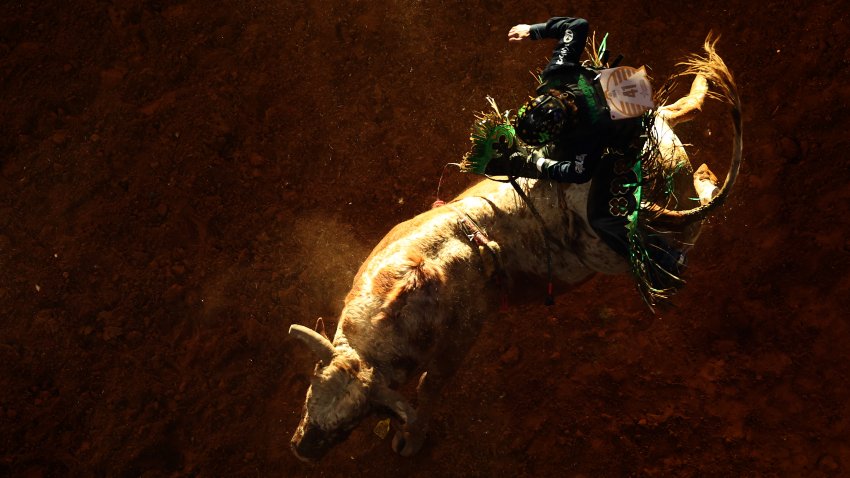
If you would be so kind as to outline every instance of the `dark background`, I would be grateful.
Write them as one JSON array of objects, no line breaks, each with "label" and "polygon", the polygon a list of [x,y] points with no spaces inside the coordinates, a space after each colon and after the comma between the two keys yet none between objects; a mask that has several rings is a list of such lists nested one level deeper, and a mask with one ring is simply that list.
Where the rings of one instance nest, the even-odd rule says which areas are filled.
[{"label": "dark background", "polygon": [[[602,2],[402,1],[157,1],[43,1],[0,4],[0,476],[850,476],[849,301],[850,291],[848,116],[850,20],[846,2],[633,1]],[[744,105],[745,164],[730,202],[710,221],[690,258],[689,284],[671,306],[650,314],[627,276],[597,278],[571,291],[559,291],[556,307],[525,306],[492,317],[437,412],[429,440],[419,456],[400,459],[372,431],[376,420],[367,420],[317,467],[300,463],[288,451],[313,366],[310,354],[286,335],[290,323],[334,322],[358,266],[391,226],[430,207],[446,163],[457,161],[468,148],[467,130],[489,93],[505,108],[516,108],[532,90],[531,72],[545,65],[552,42],[507,44],[507,30],[516,23],[544,21],[554,15],[584,16],[628,65],[648,65],[655,79],[663,79],[714,30],[722,36],[717,49],[737,77]],[[678,129],[694,160],[723,173],[730,155],[728,120],[713,102],[700,117]],[[448,168],[439,197],[447,200],[474,180]]]}]

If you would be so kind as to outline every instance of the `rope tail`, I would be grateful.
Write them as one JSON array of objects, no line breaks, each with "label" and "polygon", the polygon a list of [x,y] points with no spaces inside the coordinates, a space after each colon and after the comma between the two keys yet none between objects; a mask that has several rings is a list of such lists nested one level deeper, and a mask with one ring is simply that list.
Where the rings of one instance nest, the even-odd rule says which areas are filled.
[{"label": "rope tail", "polygon": [[509,182],[540,224],[543,231],[544,241],[544,245],[547,261],[547,296],[544,303],[549,306],[554,305],[553,285],[552,256],[550,241],[550,234],[544,220],[530,199],[516,181],[516,177],[510,176]]}]

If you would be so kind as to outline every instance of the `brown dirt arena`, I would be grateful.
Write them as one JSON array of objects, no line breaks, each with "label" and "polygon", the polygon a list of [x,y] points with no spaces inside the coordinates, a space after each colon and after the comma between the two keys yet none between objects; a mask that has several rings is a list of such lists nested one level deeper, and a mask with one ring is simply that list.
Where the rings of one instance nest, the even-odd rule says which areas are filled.
[{"label": "brown dirt arena", "polygon": [[[850,98],[850,9],[846,2],[635,1],[511,2],[494,0],[276,1],[47,0],[42,2],[3,2],[0,14],[0,476],[236,477],[433,476],[850,476],[850,286],[848,102]],[[397,457],[369,419],[317,466],[302,465],[288,451],[312,368],[312,356],[286,335],[290,323],[310,324],[321,315],[332,326],[358,265],[391,226],[430,207],[446,163],[458,161],[467,148],[467,129],[489,93],[506,109],[523,102],[534,84],[529,72],[544,65],[552,43],[507,44],[507,31],[513,24],[543,21],[554,15],[584,16],[628,65],[649,65],[655,78],[664,78],[714,30],[722,36],[717,49],[736,75],[744,102],[745,165],[731,200],[708,224],[690,260],[689,284],[671,306],[654,315],[644,306],[629,278],[600,276],[571,291],[559,291],[556,305],[519,307],[492,317],[445,397],[422,453],[410,459]],[[731,151],[728,121],[715,103],[702,116],[678,129],[696,163],[707,162],[722,174]],[[440,196],[446,200],[475,180],[447,169]]]}]

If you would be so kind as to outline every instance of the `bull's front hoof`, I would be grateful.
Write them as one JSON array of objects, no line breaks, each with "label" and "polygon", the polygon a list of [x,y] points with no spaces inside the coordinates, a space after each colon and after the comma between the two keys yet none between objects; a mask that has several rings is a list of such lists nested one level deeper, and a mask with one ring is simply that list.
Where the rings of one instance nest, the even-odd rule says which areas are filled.
[{"label": "bull's front hoof", "polygon": [[402,456],[408,457],[417,453],[423,445],[425,438],[425,432],[420,432],[422,433],[403,431],[397,431],[394,436],[392,446],[395,452]]}]

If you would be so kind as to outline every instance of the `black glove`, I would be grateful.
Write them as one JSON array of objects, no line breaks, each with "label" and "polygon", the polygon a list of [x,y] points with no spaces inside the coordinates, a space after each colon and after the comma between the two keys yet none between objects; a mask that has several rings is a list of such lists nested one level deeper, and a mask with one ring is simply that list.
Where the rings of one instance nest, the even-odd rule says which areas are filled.
[{"label": "black glove", "polygon": [[523,170],[526,169],[526,163],[531,160],[530,152],[526,148],[522,147],[515,143],[513,146],[509,146],[503,139],[500,142],[493,144],[493,154],[491,159],[487,164],[484,171],[486,175],[493,176],[509,176],[518,177]]},{"label": "black glove", "polygon": [[491,158],[487,163],[485,169],[485,174],[492,176],[501,176],[507,174],[510,155],[514,153],[515,150],[508,145],[502,137],[502,141],[493,144],[493,150]]}]

